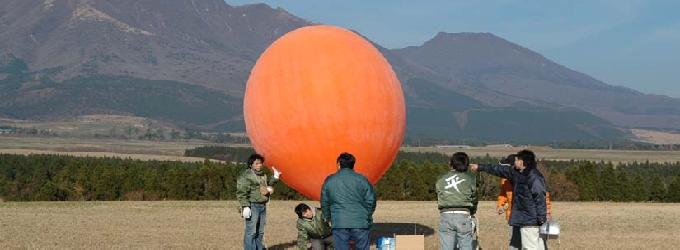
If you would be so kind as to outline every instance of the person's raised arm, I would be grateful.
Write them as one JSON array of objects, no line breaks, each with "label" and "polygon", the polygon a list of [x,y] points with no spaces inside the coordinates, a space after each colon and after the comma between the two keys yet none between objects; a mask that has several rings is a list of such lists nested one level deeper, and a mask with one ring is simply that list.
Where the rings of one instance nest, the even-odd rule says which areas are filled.
[{"label": "person's raised arm", "polygon": [[497,176],[511,180],[512,180],[512,171],[513,171],[512,167],[502,165],[482,164],[470,164],[470,169],[473,171],[479,171],[488,173]]}]

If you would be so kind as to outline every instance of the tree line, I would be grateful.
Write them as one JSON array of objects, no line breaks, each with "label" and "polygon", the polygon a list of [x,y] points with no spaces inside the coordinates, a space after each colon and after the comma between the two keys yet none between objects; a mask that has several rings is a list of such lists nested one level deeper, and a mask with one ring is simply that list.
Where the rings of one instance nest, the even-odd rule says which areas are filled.
[{"label": "tree line", "polygon": [[[20,155],[0,154],[0,198],[10,201],[120,200],[235,200],[236,179],[239,173],[245,169],[245,159],[253,152],[251,148],[202,147],[185,151],[186,155],[225,160],[223,163],[207,161],[193,163],[166,161],[145,161],[128,159],[80,157],[52,155]],[[640,162],[620,164],[586,161],[540,161],[539,168],[546,178],[546,183],[553,199],[560,201],[631,201],[680,202],[680,163],[660,163]],[[400,152],[392,166],[375,186],[378,198],[382,200],[437,200],[434,186],[438,176],[448,171],[447,163],[450,156],[437,153],[422,153]],[[499,178],[482,173],[477,175],[479,195],[482,200],[495,200],[499,190]],[[301,200],[305,198],[281,182],[277,182],[272,199]],[[471,159],[476,163],[495,163],[500,159],[486,156]]]}]

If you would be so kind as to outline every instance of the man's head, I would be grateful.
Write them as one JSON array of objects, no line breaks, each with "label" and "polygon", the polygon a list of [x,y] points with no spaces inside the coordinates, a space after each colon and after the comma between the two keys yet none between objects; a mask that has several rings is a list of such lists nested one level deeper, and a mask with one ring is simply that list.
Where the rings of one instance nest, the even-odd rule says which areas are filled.
[{"label": "man's head", "polygon": [[339,168],[344,168],[353,169],[356,161],[355,157],[352,154],[345,152],[339,155],[337,159],[337,164]]},{"label": "man's head", "polygon": [[255,154],[250,155],[247,161],[247,166],[255,171],[261,171],[265,160],[263,156],[259,154],[255,153]]},{"label": "man's head", "polygon": [[299,218],[304,218],[311,219],[313,216],[313,212],[312,212],[310,207],[302,202],[295,207],[295,212]]},{"label": "man's head", "polygon": [[457,152],[452,155],[449,164],[450,167],[458,172],[464,172],[468,170],[469,162],[469,158],[467,154],[463,152]]},{"label": "man's head", "polygon": [[528,150],[523,150],[518,152],[516,157],[515,160],[515,168],[521,170],[527,168],[536,167],[536,160],[535,155],[532,151]]}]

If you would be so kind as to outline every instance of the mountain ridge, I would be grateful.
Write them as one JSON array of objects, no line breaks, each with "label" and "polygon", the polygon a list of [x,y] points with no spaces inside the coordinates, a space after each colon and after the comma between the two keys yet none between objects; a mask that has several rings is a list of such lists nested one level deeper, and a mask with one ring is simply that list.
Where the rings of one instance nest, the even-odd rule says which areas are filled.
[{"label": "mountain ridge", "polygon": [[[220,0],[199,1],[183,0],[150,1],[60,0],[0,0],[0,54],[11,55],[26,64],[26,69],[0,74],[0,116],[27,119],[56,119],[71,115],[107,113],[144,116],[210,130],[242,130],[242,115],[238,111],[249,72],[262,51],[275,39],[293,29],[314,24],[279,8],[274,9],[265,4],[231,6]],[[449,141],[472,140],[501,142],[512,141],[530,141],[541,138],[525,138],[532,130],[546,141],[563,140],[613,140],[631,135],[620,128],[665,124],[680,128],[680,120],[672,116],[677,99],[666,99],[612,86],[553,62],[537,53],[489,33],[440,33],[422,45],[390,50],[373,43],[390,62],[403,86],[409,112],[408,134]],[[134,103],[145,97],[144,93],[127,92],[126,87],[141,91],[159,85],[167,85],[157,91],[169,96],[156,96],[158,102],[175,105],[170,107],[187,113],[166,113],[150,114],[144,110],[119,105],[122,100]],[[13,111],[44,107],[42,98],[58,95],[64,98],[54,115],[45,114],[38,116]],[[189,120],[191,110],[217,110],[207,108],[208,103],[223,103],[230,111],[217,115],[218,119]],[[615,109],[622,99],[631,96],[647,102],[640,107]],[[92,102],[95,95],[111,106],[105,107],[97,103],[80,103],[73,101],[79,95]],[[109,89],[131,93],[132,100],[123,95],[97,93],[108,88],[103,82],[113,84]],[[624,96],[602,102],[603,93],[618,93]],[[564,126],[572,134],[559,134],[550,128]],[[197,98],[202,95],[212,96],[207,102],[183,101]],[[518,129],[517,135],[503,135],[504,127]],[[564,93],[577,96],[576,100],[563,100]],[[71,114],[64,107],[79,107],[78,112]],[[645,116],[652,118],[650,122],[635,123]],[[88,92],[83,92],[71,86],[87,86]],[[571,117],[574,121],[559,121],[559,116]],[[533,116],[546,120],[526,121]],[[169,90],[173,86],[182,90],[178,92]],[[541,123],[533,129],[530,123]],[[538,95],[527,95],[532,91]]]}]

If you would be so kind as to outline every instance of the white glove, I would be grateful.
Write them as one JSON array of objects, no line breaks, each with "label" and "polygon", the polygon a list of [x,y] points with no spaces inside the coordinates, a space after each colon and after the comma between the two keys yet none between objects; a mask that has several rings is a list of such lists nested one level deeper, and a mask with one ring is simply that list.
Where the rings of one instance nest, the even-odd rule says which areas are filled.
[{"label": "white glove", "polygon": [[249,219],[251,216],[251,209],[248,207],[244,207],[242,211],[242,215],[244,219]]},{"label": "white glove", "polygon": [[279,178],[281,174],[281,172],[279,172],[276,168],[272,166],[273,173],[273,177],[276,179],[280,179]]},{"label": "white glove", "polygon": [[268,189],[269,194],[273,194],[274,190],[272,186],[267,186],[267,191]]}]

